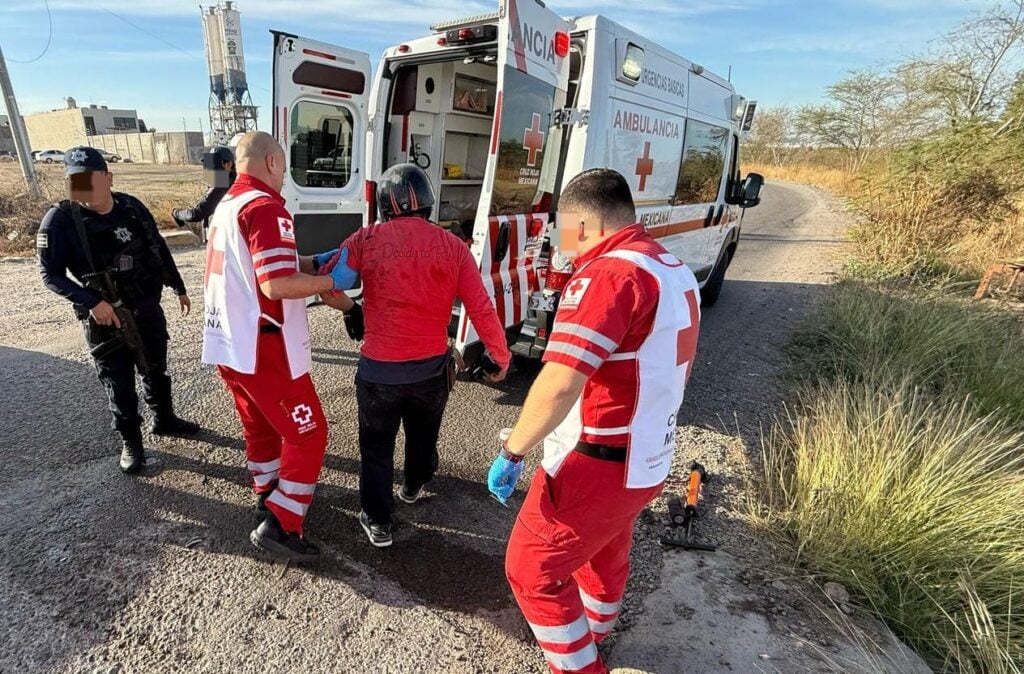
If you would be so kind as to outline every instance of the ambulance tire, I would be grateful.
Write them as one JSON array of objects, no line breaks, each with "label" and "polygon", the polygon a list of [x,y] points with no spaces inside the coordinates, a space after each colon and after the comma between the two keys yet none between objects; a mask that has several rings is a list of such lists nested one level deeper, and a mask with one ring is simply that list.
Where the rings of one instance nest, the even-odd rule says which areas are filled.
[{"label": "ambulance tire", "polygon": [[719,261],[708,280],[700,292],[701,298],[701,305],[703,308],[712,307],[718,300],[723,287],[726,271],[731,261],[734,251],[734,247],[730,246],[726,251]]}]

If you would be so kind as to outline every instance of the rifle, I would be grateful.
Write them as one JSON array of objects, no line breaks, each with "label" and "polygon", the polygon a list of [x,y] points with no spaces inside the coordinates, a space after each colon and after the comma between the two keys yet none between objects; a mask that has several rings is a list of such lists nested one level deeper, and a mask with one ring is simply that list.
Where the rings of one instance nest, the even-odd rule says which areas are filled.
[{"label": "rifle", "polygon": [[[95,358],[100,358],[123,345],[133,352],[138,370],[144,375],[149,373],[149,365],[145,355],[143,342],[133,311],[123,304],[109,269],[102,271],[97,270],[79,204],[71,201],[70,208],[85,255],[87,263],[92,272],[82,276],[81,280],[86,287],[100,295],[102,299],[111,305],[120,324],[111,338],[91,347],[90,354]],[[83,320],[89,320],[90,330],[98,326],[90,313]]]}]

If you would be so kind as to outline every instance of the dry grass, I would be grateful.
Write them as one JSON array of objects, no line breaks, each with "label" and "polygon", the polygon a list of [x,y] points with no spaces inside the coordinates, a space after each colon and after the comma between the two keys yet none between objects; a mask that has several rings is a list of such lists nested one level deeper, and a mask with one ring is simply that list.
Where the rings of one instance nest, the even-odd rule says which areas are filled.
[{"label": "dry grass", "polygon": [[986,196],[992,186],[984,181],[939,185],[901,175],[882,162],[858,174],[812,163],[801,163],[787,166],[751,165],[745,168],[762,173],[768,179],[815,185],[847,199],[867,216],[866,221],[853,227],[849,234],[855,245],[854,259],[848,270],[852,275],[874,279],[907,278],[933,283],[979,278],[988,265],[1003,259],[1024,259],[1024,212],[992,208]]},{"label": "dry grass", "polygon": [[986,306],[875,289],[860,281],[839,283],[816,317],[796,334],[787,349],[798,402],[789,416],[776,424],[765,441],[762,524],[789,534],[796,553],[829,578],[842,582],[904,639],[932,659],[939,671],[966,674],[1019,674],[1024,657],[1024,615],[1019,607],[1021,576],[1024,565],[1024,433],[1024,397],[1015,375],[1024,369],[1024,335],[1018,318]]},{"label": "dry grass", "polygon": [[[0,163],[0,256],[26,255],[34,253],[34,238],[41,219],[52,204],[66,197],[66,187],[61,166],[37,165],[37,173],[43,194],[39,199],[28,196],[18,163]],[[114,174],[114,189],[132,194],[140,199],[150,210],[161,227],[174,227],[170,214],[173,208],[192,206],[205,191],[201,168],[196,166],[168,166],[141,164],[114,164],[109,167]]]},{"label": "dry grass", "polygon": [[778,166],[763,164],[750,164],[744,166],[743,173],[751,171],[757,172],[763,175],[767,181],[780,181],[814,185],[828,190],[840,196],[849,197],[856,195],[859,183],[859,179],[856,175],[844,170],[810,163],[799,163],[790,165]]}]

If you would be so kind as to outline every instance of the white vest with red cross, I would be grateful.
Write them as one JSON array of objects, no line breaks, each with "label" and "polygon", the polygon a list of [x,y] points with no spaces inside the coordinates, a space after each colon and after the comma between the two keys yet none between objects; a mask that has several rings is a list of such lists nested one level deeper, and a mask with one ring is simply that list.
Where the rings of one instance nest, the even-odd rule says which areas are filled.
[{"label": "white vest with red cross", "polygon": [[[258,294],[262,292],[257,281],[252,254],[238,224],[238,217],[243,207],[255,199],[268,195],[256,189],[237,195],[226,195],[217,208],[211,220],[207,250],[204,327],[202,361],[207,364],[222,365],[243,374],[256,373],[257,345],[261,320],[276,324],[275,320],[262,313]],[[284,321],[280,325],[291,375],[295,379],[309,372],[311,364],[310,337],[305,299],[289,300],[282,300]],[[298,269],[297,252],[295,262]]]},{"label": "white vest with red cross", "polygon": [[[650,333],[635,352],[614,352],[607,361],[635,360],[637,373],[637,394],[634,412],[626,428],[587,428],[587,434],[608,435],[628,435],[626,488],[646,488],[660,485],[669,474],[675,449],[677,428],[676,421],[691,363],[678,358],[680,332],[693,328],[690,309],[685,298],[689,291],[699,296],[699,286],[692,272],[672,255],[664,254],[658,259],[636,251],[616,250],[600,256],[622,259],[650,273],[658,281],[659,299]],[[549,475],[554,475],[567,455],[575,448],[583,432],[582,397],[558,427],[544,440],[545,455],[542,464]]]}]

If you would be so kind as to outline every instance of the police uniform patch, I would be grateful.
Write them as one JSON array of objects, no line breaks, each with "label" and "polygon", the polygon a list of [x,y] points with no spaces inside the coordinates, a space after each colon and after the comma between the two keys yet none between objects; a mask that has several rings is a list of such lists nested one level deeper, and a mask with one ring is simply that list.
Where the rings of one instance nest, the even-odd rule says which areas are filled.
[{"label": "police uniform patch", "polygon": [[36,236],[36,247],[40,249],[44,249],[48,248],[48,232],[39,231]]},{"label": "police uniform patch", "polygon": [[124,227],[120,227],[114,230],[114,234],[119,241],[123,243],[129,243],[132,239],[132,235],[128,228]]},{"label": "police uniform patch", "polygon": [[284,240],[289,240],[294,241],[295,237],[293,221],[291,219],[283,217],[278,217],[278,221],[281,238]]}]

